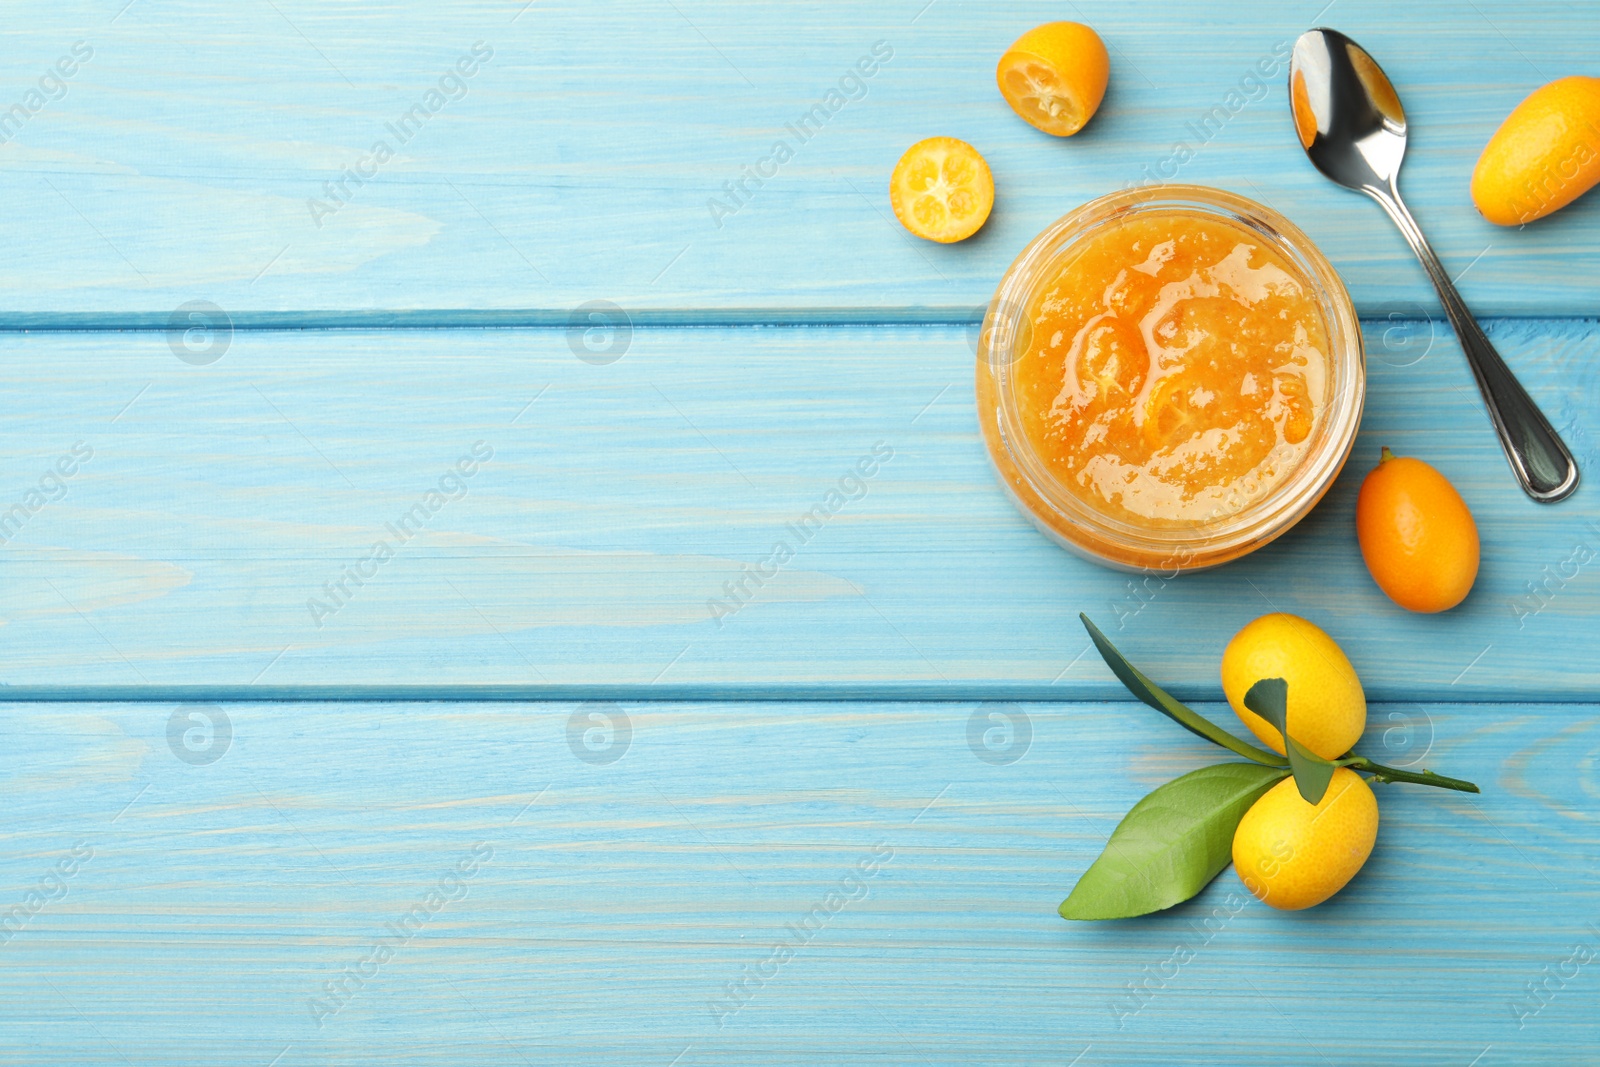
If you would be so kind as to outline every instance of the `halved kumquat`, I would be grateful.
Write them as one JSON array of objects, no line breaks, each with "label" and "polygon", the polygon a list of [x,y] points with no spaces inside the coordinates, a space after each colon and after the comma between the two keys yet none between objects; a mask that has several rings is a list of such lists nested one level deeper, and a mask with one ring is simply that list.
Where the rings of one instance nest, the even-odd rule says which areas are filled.
[{"label": "halved kumquat", "polygon": [[1092,117],[1104,96],[1109,76],[1109,57],[1104,43],[1092,28],[1076,22],[1057,22],[1040,25],[1021,36],[1001,57],[996,71],[1000,93],[1021,118],[1046,133],[1063,138],[1077,133]]},{"label": "halved kumquat", "polygon": [[891,202],[897,218],[913,235],[941,243],[950,243],[966,239],[980,229],[990,214],[994,200],[994,182],[986,161],[970,144],[954,138],[934,136],[909,147],[894,169],[890,185]]}]

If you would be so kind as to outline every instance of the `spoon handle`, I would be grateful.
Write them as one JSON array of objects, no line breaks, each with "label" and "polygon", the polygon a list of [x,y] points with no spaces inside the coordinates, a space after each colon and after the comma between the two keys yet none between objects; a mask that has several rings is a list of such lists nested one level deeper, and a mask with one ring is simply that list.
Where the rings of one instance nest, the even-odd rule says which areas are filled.
[{"label": "spoon handle", "polygon": [[1541,503],[1554,503],[1573,493],[1579,482],[1579,472],[1572,454],[1485,335],[1392,184],[1387,190],[1365,188],[1392,218],[1423,265],[1438,292],[1487,407],[1507,459],[1527,495]]}]

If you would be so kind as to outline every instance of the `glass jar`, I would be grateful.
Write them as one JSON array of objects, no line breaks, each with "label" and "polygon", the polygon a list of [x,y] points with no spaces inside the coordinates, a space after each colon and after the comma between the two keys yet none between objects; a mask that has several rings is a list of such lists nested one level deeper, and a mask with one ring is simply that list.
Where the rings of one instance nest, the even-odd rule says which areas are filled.
[{"label": "glass jar", "polygon": [[[1018,506],[1042,532],[1066,548],[1102,564],[1126,570],[1171,573],[1209,568],[1243,556],[1280,536],[1308,514],[1332,484],[1349,456],[1365,400],[1365,359],[1359,322],[1345,287],[1329,262],[1303,232],[1276,211],[1232,193],[1191,184],[1116,192],[1092,201],[1054,223],[1028,245],[1004,276],[988,308],[980,337],[976,389],[980,426],[998,477]],[[1295,269],[1321,317],[1328,346],[1325,401],[1298,460],[1269,491],[1230,511],[1215,511],[1203,521],[1146,520],[1094,504],[1065,486],[1043,460],[1022,427],[1014,367],[1030,352],[1034,309],[1044,287],[1052,284],[1081,243],[1143,213],[1153,212],[1232,222],[1275,250]]]}]

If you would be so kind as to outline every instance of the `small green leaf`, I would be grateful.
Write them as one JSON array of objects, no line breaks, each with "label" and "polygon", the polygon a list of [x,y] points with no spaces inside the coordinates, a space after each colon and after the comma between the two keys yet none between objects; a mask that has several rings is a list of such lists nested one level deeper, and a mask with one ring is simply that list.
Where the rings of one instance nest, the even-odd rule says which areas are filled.
[{"label": "small green leaf", "polygon": [[1295,778],[1297,788],[1304,801],[1314,805],[1320,802],[1327,789],[1336,765],[1311,752],[1290,736],[1287,725],[1287,682],[1281,678],[1259,679],[1243,697],[1245,706],[1272,724],[1284,739],[1290,767]]},{"label": "small green leaf", "polygon": [[1165,909],[1196,895],[1230,862],[1233,835],[1246,810],[1270,787],[1289,775],[1287,769],[1232,762],[1202,767],[1160,787],[1139,801],[1120,822],[1099,858],[1091,865],[1059,908],[1059,914],[1070,921],[1127,918]]},{"label": "small green leaf", "polygon": [[1084,613],[1080,617],[1099,653],[1116,676],[1138,699],[1169,717],[1193,733],[1256,763],[1271,767],[1285,767],[1285,758],[1240,740],[1173,698],[1130,664]]}]

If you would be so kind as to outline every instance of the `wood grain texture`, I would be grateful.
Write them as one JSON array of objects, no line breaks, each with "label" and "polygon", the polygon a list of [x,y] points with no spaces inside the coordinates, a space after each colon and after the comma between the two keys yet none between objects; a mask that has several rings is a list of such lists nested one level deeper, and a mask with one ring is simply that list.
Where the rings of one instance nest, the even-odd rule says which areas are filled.
[{"label": "wood grain texture", "polygon": [[[1597,1032],[1595,963],[1562,966],[1578,944],[1599,949],[1595,764],[1600,752],[1600,707],[1589,705],[1374,706],[1363,749],[1478,780],[1479,798],[1408,786],[1378,787],[1383,820],[1374,857],[1344,893],[1313,911],[1277,914],[1247,898],[1230,870],[1190,903],[1138,921],[1069,925],[1054,910],[1125,810],[1152,786],[1222,755],[1140,705],[775,704],[229,705],[229,743],[169,741],[169,717],[217,711],[158,704],[0,708],[6,836],[0,904],[13,906],[74,848],[93,851],[0,946],[0,1063],[197,1065],[410,1064],[770,1063],[1130,1064],[1418,1063],[1427,1065],[1590,1064]],[[318,1022],[312,1002],[482,842],[490,853],[421,927]],[[875,854],[794,958],[764,967],[775,944]],[[596,712],[629,732],[569,743],[572,719]],[[1567,973],[1536,1012],[1514,1010],[1550,969]],[[729,1013],[726,985],[762,968],[768,972]],[[968,746],[973,717],[998,729],[990,748]],[[1149,989],[1133,1012],[1129,983]],[[1194,957],[1171,966],[1177,945]]]},{"label": "wood grain texture", "polygon": [[[1594,574],[1600,531],[1591,487],[1554,508],[1531,504],[1516,490],[1456,346],[1442,325],[1373,323],[1367,335],[1372,370],[1365,429],[1345,474],[1316,512],[1281,541],[1234,565],[1173,581],[1102,570],[1045,542],[1000,493],[974,427],[969,336],[955,327],[634,330],[622,359],[600,367],[576,359],[563,330],[237,333],[222,359],[202,368],[179,361],[159,334],[54,334],[6,339],[2,515],[79,442],[94,455],[0,547],[0,677],[16,695],[79,698],[98,685],[239,698],[430,687],[447,696],[507,687],[512,695],[863,696],[1118,698],[1122,690],[1091,652],[1076,615],[1085,610],[1154,676],[1188,697],[1214,697],[1221,649],[1240,625],[1272,609],[1296,611],[1324,625],[1347,648],[1375,699],[1583,699],[1594,693],[1600,589]],[[1353,538],[1354,493],[1383,444],[1433,462],[1459,486],[1482,528],[1484,563],[1476,589],[1463,607],[1437,618],[1407,615],[1371,584]],[[1592,472],[1600,331],[1593,322],[1498,322],[1490,331]],[[404,544],[392,530],[478,443],[493,456]],[[769,559],[781,539],[797,553],[735,613],[727,585]],[[855,494],[804,544],[787,527],[840,487]],[[875,446],[894,452],[868,479],[853,473]],[[393,559],[371,560],[377,541],[393,545]]]},{"label": "wood grain texture", "polygon": [[[724,0],[487,0],[321,5],[304,0],[17,0],[0,30],[0,232],[8,253],[0,273],[0,803],[0,1064],[1066,1064],[1596,1064],[1598,962],[1596,866],[1600,522],[1591,485],[1553,509],[1518,494],[1422,273],[1375,207],[1317,177],[1290,137],[1280,64],[1259,90],[1245,76],[1315,20],[1368,46],[1395,79],[1414,125],[1406,195],[1476,311],[1504,315],[1489,331],[1594,476],[1600,199],[1519,231],[1493,229],[1469,207],[1466,175],[1493,127],[1536,84],[1596,68],[1594,5],[1160,3],[733,4]],[[973,425],[971,321],[1025,241],[1068,208],[1160,169],[1180,140],[1198,149],[1175,176],[1264,200],[1306,228],[1341,270],[1367,320],[1371,383],[1364,433],[1343,479],[1302,527],[1246,561],[1183,581],[1133,580],[1072,558],[1035,534],[996,488]],[[1139,795],[1218,754],[1124,697],[1075,622],[1085,609],[1149,672],[1188,699],[1215,699],[1219,651],[1239,625],[1273,608],[1311,616],[1348,649],[1372,696],[1366,753],[1479,781],[1481,798],[1386,786],[1379,847],[1357,882],[1321,909],[1285,916],[1248,901],[1227,871],[1194,902],[1134,923],[1068,925],[1054,909]],[[1439,619],[1405,615],[1370,585],[1350,531],[1356,486],[1382,444],[1433,461],[1462,489],[1484,533],[1484,570],[1468,603]],[[1057,143],[1011,116],[992,86],[994,58],[1026,26],[1066,16],[1093,23],[1111,45],[1114,80],[1103,112],[1080,138]],[[903,147],[933,133],[971,140],[995,167],[1000,199],[984,233],[950,249],[910,240],[890,218],[880,190]],[[715,221],[708,206],[881,40],[894,56],[733,213]],[[754,600],[718,624],[707,608],[805,512],[841,487],[853,495]],[[402,146],[389,128],[480,41],[493,52]],[[308,202],[387,139],[399,152],[316,220]],[[591,300],[617,307],[616,331],[562,329]],[[80,41],[92,51],[61,83],[40,81]],[[894,451],[856,491],[846,479],[876,446]]]},{"label": "wood grain texture", "polygon": [[[1280,56],[1324,4],[1114,2],[978,4],[939,0],[783,5],[707,0],[630,0],[610,4],[473,0],[330,6],[295,0],[217,5],[199,0],[21,0],[8,8],[0,109],[21,100],[77,40],[94,55],[0,145],[0,173],[8,198],[0,318],[5,324],[158,322],[189,299],[209,299],[245,321],[318,311],[381,323],[406,310],[427,321],[513,322],[607,298],[641,315],[960,318],[987,301],[1001,272],[1032,235],[1074,206],[1152,174],[1227,188],[1277,207],[1308,230],[1342,272],[1365,314],[1420,313],[1437,307],[1420,268],[1376,206],[1321,179],[1291,136]],[[1594,72],[1600,21],[1565,0],[1500,5],[1342,0],[1321,18],[1361,40],[1395,79],[1413,126],[1404,190],[1424,227],[1480,314],[1592,315],[1600,295],[1600,201],[1593,197],[1521,231],[1495,228],[1477,216],[1466,193],[1472,163],[1497,124],[1528,91],[1560,75]],[[1113,81],[1101,114],[1070,142],[1046,138],[1010,113],[993,84],[996,57],[1026,27],[1068,15],[1094,24],[1112,49]],[[892,164],[908,144],[935,133],[966,138],[987,155],[1000,185],[996,213],[978,238],[948,249],[910,239],[891,218],[884,189]],[[882,40],[894,55],[806,141],[786,131]],[[494,54],[404,142],[388,129],[481,40]],[[733,201],[723,187],[763,162],[783,137],[795,155]],[[312,212],[308,200],[337,205],[324,185],[358,164],[369,172],[331,216]],[[739,208],[724,218],[709,208],[714,196]],[[375,163],[378,140],[396,155]],[[1172,164],[1178,144],[1194,158]]]}]

